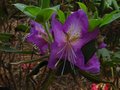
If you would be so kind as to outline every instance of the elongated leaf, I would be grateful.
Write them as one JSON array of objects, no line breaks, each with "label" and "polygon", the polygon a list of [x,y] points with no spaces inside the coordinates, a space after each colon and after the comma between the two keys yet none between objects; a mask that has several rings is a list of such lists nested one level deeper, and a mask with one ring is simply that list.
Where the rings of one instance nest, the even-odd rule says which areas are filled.
[{"label": "elongated leaf", "polygon": [[24,10],[27,6],[27,5],[21,3],[18,3],[14,4],[15,7],[19,9],[19,10],[23,12]]},{"label": "elongated leaf", "polygon": [[103,18],[101,22],[100,27],[101,27],[112,22],[117,19],[120,18],[120,10],[116,10],[110,13],[111,14],[106,14]]},{"label": "elongated leaf", "polygon": [[28,75],[29,76],[35,75],[39,72],[40,68],[41,68],[47,65],[48,63],[48,61],[44,61],[40,62],[37,66],[36,65],[33,69]]},{"label": "elongated leaf", "polygon": [[113,67],[117,65],[120,65],[120,60],[118,59],[113,59],[110,61],[105,61],[101,64],[105,67],[107,66],[108,67]]},{"label": "elongated leaf", "polygon": [[114,8],[117,10],[120,10],[120,8],[116,0],[112,0]]},{"label": "elongated leaf", "polygon": [[55,78],[54,75],[54,71],[53,70],[49,70],[48,74],[43,82],[41,86],[41,89],[39,90],[47,90],[50,84],[52,84],[52,82],[53,82]]},{"label": "elongated leaf", "polygon": [[26,15],[31,17],[33,18],[35,17],[28,12],[24,11],[24,10],[27,6],[27,5],[19,3],[13,5]]},{"label": "elongated leaf", "polygon": [[58,13],[56,14],[58,14],[58,18],[61,23],[64,23],[65,21],[65,15],[63,11],[59,10],[58,9]]},{"label": "elongated leaf", "polygon": [[114,53],[114,58],[116,58],[120,59],[120,51]]},{"label": "elongated leaf", "polygon": [[49,8],[50,4],[50,0],[41,0],[41,8]]},{"label": "elongated leaf", "polygon": [[41,61],[49,57],[48,56],[47,54],[46,56],[44,56],[38,59],[28,60],[21,61],[17,62],[15,62],[9,63],[13,65],[23,64],[35,62]]},{"label": "elongated leaf", "polygon": [[26,15],[34,19],[41,9],[40,7],[34,6],[29,6],[24,4],[18,3],[16,4],[14,4],[14,6],[24,13]]},{"label": "elongated leaf", "polygon": [[26,25],[21,24],[19,25],[15,28],[15,31],[25,32],[29,32],[29,27]]},{"label": "elongated leaf", "polygon": [[37,21],[41,23],[45,23],[44,22],[48,21],[52,14],[53,14],[54,10],[47,8],[49,9],[42,9],[39,13],[36,18],[36,22]]},{"label": "elongated leaf", "polygon": [[58,10],[59,9],[59,5],[54,7],[49,8],[41,9],[37,16],[36,17],[36,21],[41,22],[39,23],[43,23],[49,20],[52,14]]},{"label": "elongated leaf", "polygon": [[52,7],[43,9],[39,8],[41,7],[34,6],[30,6],[18,3],[13,5],[15,5],[15,6],[25,14],[33,19],[35,19],[37,21],[42,23],[48,21],[51,16],[53,13],[54,12],[55,12],[61,7],[59,5],[57,6]]},{"label": "elongated leaf", "polygon": [[21,54],[35,54],[35,52],[31,51],[25,51],[17,50],[8,46],[1,46],[0,44],[0,52],[12,53]]},{"label": "elongated leaf", "polygon": [[90,32],[94,30],[95,30],[95,28],[99,26],[101,22],[101,19],[90,19],[89,22],[89,30]]},{"label": "elongated leaf", "polygon": [[89,73],[82,70],[78,70],[81,76],[82,75],[83,76],[92,82],[97,83],[107,83],[114,84],[112,82],[103,80],[98,77],[94,75],[90,74]]},{"label": "elongated leaf", "polygon": [[36,6],[27,6],[24,10],[24,12],[28,12],[29,13],[35,18],[39,12],[40,12],[41,8]]},{"label": "elongated leaf", "polygon": [[86,5],[84,3],[78,2],[77,2],[79,6],[82,10],[86,12],[87,15],[88,10]]},{"label": "elongated leaf", "polygon": [[13,34],[7,33],[0,33],[0,41],[4,42],[8,42],[15,36]]}]

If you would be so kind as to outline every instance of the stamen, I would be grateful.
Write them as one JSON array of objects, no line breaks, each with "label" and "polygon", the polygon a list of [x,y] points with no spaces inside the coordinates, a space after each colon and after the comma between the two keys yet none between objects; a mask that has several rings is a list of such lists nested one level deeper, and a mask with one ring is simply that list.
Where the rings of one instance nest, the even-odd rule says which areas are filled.
[{"label": "stamen", "polygon": [[68,45],[66,44],[57,54],[61,53],[66,47]]},{"label": "stamen", "polygon": [[[66,60],[68,60],[70,62],[71,69],[74,71],[74,73],[77,73],[75,71],[74,65],[76,63],[76,58],[78,57],[76,55],[74,49],[72,47],[71,43],[68,41],[68,42],[66,42],[65,46],[63,48],[59,50],[59,52],[58,51],[56,55],[60,54],[59,60],[57,61],[57,63],[55,64],[55,68],[57,66],[61,59],[64,58],[64,64],[63,64],[63,68],[62,69],[61,75],[63,75],[65,69],[65,65],[66,65]],[[65,54],[65,55],[64,55]],[[64,57],[63,57],[64,56]]]},{"label": "stamen", "polygon": [[61,51],[62,53],[59,58],[55,65],[55,68],[57,66],[61,59],[62,59],[65,52],[65,47],[64,49],[56,54],[56,55],[60,53]]},{"label": "stamen", "polygon": [[64,64],[62,70],[61,75],[63,75],[66,63],[67,59],[67,55],[68,56],[66,52],[65,57],[65,59]]}]

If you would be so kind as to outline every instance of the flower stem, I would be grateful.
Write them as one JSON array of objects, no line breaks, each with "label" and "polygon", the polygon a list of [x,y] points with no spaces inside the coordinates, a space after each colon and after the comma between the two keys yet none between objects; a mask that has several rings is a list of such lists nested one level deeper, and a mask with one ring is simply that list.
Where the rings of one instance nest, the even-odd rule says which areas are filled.
[{"label": "flower stem", "polygon": [[45,30],[48,36],[50,42],[51,44],[53,40],[52,36],[49,31],[48,23],[47,22],[43,25],[45,26]]}]

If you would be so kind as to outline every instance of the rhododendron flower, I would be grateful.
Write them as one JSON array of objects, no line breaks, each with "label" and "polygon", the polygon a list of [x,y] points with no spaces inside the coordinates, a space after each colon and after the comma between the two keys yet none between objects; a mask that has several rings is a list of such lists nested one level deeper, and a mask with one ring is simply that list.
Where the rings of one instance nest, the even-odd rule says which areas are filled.
[{"label": "rhododendron flower", "polygon": [[63,26],[55,17],[55,15],[52,16],[52,20],[51,25],[52,23],[52,32],[54,36],[54,41],[51,45],[50,59],[48,63],[48,67],[52,69],[54,69],[60,60],[64,60],[64,62],[65,64],[67,59],[71,64],[72,65],[74,65],[83,70],[93,73],[98,73],[100,70],[100,66],[99,61],[95,53],[85,65],[85,61],[84,56],[81,49],[84,45],[93,40],[96,39],[97,36],[99,32],[99,30],[97,29],[92,32],[88,32],[88,27],[89,25],[87,16],[84,11],[80,10],[78,10],[70,15],[65,22]]},{"label": "rhododendron flower", "polygon": [[47,37],[47,35],[41,24],[38,23],[34,21],[31,21],[30,23],[31,27],[30,32],[27,36],[26,39],[27,41],[33,43],[37,48],[38,46],[39,52],[42,54],[46,52],[44,51],[46,51],[48,47],[48,43],[46,39]]}]

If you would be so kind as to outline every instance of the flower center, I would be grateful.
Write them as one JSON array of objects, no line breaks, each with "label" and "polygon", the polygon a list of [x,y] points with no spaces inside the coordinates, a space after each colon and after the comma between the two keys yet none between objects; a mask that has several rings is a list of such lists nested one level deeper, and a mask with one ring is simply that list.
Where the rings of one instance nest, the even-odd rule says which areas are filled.
[{"label": "flower center", "polygon": [[66,40],[71,42],[75,42],[76,41],[80,38],[81,34],[81,32],[80,28],[76,28],[75,25],[70,25],[68,32],[66,34]]}]

